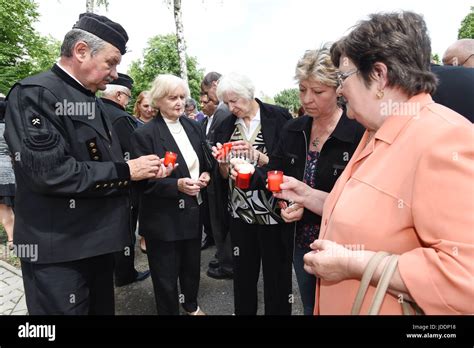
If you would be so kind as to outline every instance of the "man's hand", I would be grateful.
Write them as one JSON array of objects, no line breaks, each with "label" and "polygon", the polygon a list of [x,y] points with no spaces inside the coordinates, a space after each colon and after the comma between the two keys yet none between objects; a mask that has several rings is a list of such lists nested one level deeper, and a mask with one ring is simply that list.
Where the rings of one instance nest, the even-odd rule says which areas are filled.
[{"label": "man's hand", "polygon": [[162,163],[158,156],[154,155],[148,155],[146,156],[142,156],[136,159],[131,160],[127,161],[129,167],[131,180],[134,181],[138,181],[147,179],[156,178],[160,171]]},{"label": "man's hand", "polygon": [[200,180],[196,180],[189,178],[181,178],[179,179],[178,180],[178,190],[181,192],[186,194],[190,196],[197,196],[199,193],[201,188],[198,184]]}]

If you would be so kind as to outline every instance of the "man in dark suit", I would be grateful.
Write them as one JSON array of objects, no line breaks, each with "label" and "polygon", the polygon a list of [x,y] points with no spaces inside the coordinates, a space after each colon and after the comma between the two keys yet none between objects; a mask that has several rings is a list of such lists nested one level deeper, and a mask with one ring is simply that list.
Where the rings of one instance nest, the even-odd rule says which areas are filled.
[{"label": "man in dark suit", "polygon": [[116,68],[126,50],[127,34],[121,25],[103,16],[87,13],[81,15],[71,31],[67,33],[62,45],[60,61],[50,70],[15,83],[7,98],[5,138],[15,159],[14,168],[17,183],[14,236],[14,244],[21,263],[28,312],[32,315],[72,314],[81,315],[91,314],[114,315],[113,253],[123,250],[130,243],[128,186],[130,182],[159,177],[168,174],[157,155],[150,155],[125,162],[119,141],[109,119],[105,116],[102,102],[95,96],[96,90],[104,90],[107,84],[118,77]]},{"label": "man in dark suit", "polygon": [[461,66],[448,66],[432,65],[431,69],[437,76],[439,80],[439,84],[435,93],[432,97],[434,101],[447,107],[448,107],[462,115],[472,122],[474,122],[474,98],[470,97],[474,88],[474,68],[468,68]]},{"label": "man in dark suit", "polygon": [[[104,111],[111,121],[113,128],[119,139],[123,155],[125,160],[131,159],[131,152],[130,137],[137,127],[137,121],[129,114],[125,110],[131,98],[131,92],[133,85],[133,79],[127,75],[119,73],[119,78],[108,84],[106,89],[103,93]],[[135,233],[138,216],[138,196],[133,186],[130,189],[131,208],[130,206],[130,231],[132,243],[124,248],[124,250],[114,254],[115,266],[115,286],[123,286],[138,281],[144,280],[150,276],[149,270],[143,272],[139,272],[135,269],[134,264],[135,253],[134,248],[136,240]]]},{"label": "man in dark suit", "polygon": [[[230,237],[228,224],[227,203],[227,196],[222,194],[225,190],[225,183],[219,173],[217,164],[211,171],[211,182],[207,189],[206,203],[208,206],[209,218],[212,234],[215,241],[217,251],[214,259],[209,263],[208,276],[217,279],[230,279],[233,277],[232,254]],[[208,145],[215,146],[216,141],[215,137],[216,131],[225,119],[232,115],[224,103],[219,103],[216,93],[217,84],[221,74],[215,72],[211,72],[206,75],[201,84],[201,108],[206,116],[202,124],[202,127],[207,139]]]}]

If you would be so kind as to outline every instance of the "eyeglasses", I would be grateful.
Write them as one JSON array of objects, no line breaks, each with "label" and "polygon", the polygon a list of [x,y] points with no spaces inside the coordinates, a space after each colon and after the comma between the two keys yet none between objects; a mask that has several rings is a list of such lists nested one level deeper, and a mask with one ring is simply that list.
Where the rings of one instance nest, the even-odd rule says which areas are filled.
[{"label": "eyeglasses", "polygon": [[467,60],[466,58],[462,64],[460,64],[460,66],[464,66],[464,65],[470,58],[474,56],[474,54],[471,54],[471,55],[467,57]]},{"label": "eyeglasses", "polygon": [[118,92],[125,95],[130,99],[132,96],[124,92]]},{"label": "eyeglasses", "polygon": [[338,85],[341,87],[346,79],[352,75],[356,73],[358,73],[358,69],[355,69],[355,70],[344,73],[337,73],[337,75]]}]

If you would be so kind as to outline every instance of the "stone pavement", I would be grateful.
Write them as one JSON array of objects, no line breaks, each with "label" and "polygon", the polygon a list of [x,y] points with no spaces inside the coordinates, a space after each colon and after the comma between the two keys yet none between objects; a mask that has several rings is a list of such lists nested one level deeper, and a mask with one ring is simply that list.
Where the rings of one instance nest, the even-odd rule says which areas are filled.
[{"label": "stone pavement", "polygon": [[0,261],[0,315],[27,315],[26,301],[25,300],[22,276],[21,271],[1,260]]},{"label": "stone pavement", "polygon": [[[208,263],[215,253],[215,246],[203,251],[201,256],[201,278],[198,302],[202,309],[209,315],[233,315],[233,284],[231,280],[217,280],[207,277],[206,272]],[[141,282],[138,282],[115,289],[116,315],[156,315],[156,310],[151,279],[149,278]],[[3,261],[0,260],[0,315],[27,315],[27,311],[24,293],[21,271]],[[303,311],[294,273],[293,274],[293,288],[294,294],[293,315],[302,315]],[[142,271],[149,268],[146,255],[142,254],[137,246],[135,263],[137,270]],[[260,279],[258,289],[259,304],[258,315],[263,315],[263,288],[262,279]]]}]

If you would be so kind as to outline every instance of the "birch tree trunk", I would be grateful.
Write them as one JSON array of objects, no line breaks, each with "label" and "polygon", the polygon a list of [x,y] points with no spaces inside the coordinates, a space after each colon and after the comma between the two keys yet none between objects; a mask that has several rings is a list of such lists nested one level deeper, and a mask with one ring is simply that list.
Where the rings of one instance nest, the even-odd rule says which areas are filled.
[{"label": "birch tree trunk", "polygon": [[108,10],[109,3],[108,0],[86,0],[86,12],[94,13],[96,5],[99,6],[105,6],[106,10]]},{"label": "birch tree trunk", "polygon": [[86,12],[88,12],[93,13],[94,11],[95,4],[95,0],[86,0]]},{"label": "birch tree trunk", "polygon": [[181,77],[187,84],[188,80],[188,76],[186,57],[186,46],[184,37],[184,33],[182,17],[182,13],[181,0],[174,0],[174,15],[176,27],[177,45],[178,54],[180,63]]}]

